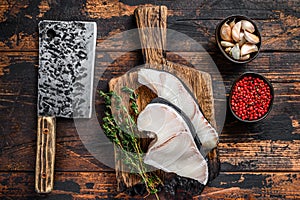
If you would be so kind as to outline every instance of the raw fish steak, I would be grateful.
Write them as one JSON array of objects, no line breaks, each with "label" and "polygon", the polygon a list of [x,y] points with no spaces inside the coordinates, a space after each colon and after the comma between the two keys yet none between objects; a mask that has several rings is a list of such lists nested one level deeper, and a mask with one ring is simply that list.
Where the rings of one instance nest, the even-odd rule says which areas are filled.
[{"label": "raw fish steak", "polygon": [[163,103],[149,103],[146,107],[139,115],[137,120],[137,124],[139,131],[149,131],[156,134],[156,140],[151,143],[144,158],[145,163],[168,172],[173,172],[181,176],[194,179],[205,185],[208,179],[208,169],[207,162],[201,154],[195,142],[190,128],[183,117],[172,107]]},{"label": "raw fish steak", "polygon": [[195,98],[191,92],[185,84],[179,79],[175,76],[168,72],[159,70],[141,68],[138,72],[138,82],[148,87],[161,98],[165,99],[179,108],[189,117],[191,121],[202,144],[200,152],[205,157],[211,150],[217,146],[218,140],[218,134],[215,129],[211,126],[202,113],[198,104]]}]

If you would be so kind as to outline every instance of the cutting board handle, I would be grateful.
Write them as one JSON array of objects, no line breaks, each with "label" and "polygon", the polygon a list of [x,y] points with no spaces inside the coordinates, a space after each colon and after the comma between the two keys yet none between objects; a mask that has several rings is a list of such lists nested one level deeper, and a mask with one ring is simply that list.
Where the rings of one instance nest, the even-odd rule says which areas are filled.
[{"label": "cutting board handle", "polygon": [[165,53],[166,46],[167,20],[167,6],[142,6],[135,9],[135,14],[137,25],[139,29],[139,34],[144,60],[146,64],[166,64]]},{"label": "cutting board handle", "polygon": [[54,174],[55,151],[56,129],[55,117],[47,117],[39,116],[38,119],[37,142],[36,166],[35,173],[35,189],[37,193],[47,193],[51,192],[53,188]]}]

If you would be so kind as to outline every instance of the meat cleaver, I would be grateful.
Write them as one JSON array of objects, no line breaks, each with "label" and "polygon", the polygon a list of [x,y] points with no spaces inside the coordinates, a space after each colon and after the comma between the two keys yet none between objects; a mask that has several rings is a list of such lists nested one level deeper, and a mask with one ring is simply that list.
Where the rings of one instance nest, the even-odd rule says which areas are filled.
[{"label": "meat cleaver", "polygon": [[55,121],[56,117],[73,118],[90,118],[92,113],[92,98],[93,84],[94,66],[97,30],[95,22],[67,21],[51,21],[47,20],[39,22],[39,59],[38,82],[38,118],[37,141],[36,170],[35,168],[35,188],[38,193],[49,193],[53,189],[54,173],[56,125]]}]

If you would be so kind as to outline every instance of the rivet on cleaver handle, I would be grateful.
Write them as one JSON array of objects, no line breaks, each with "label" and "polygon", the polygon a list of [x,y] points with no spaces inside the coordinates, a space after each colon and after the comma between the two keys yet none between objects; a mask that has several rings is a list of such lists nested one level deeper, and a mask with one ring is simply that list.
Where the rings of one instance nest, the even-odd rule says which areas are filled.
[{"label": "rivet on cleaver handle", "polygon": [[35,176],[35,188],[38,193],[50,193],[53,187],[54,175],[55,151],[56,130],[55,123],[55,117],[38,117],[37,143],[36,167]]},{"label": "rivet on cleaver handle", "polygon": [[38,193],[48,193],[53,189],[54,175],[55,145],[55,117],[74,118],[90,118],[92,111],[92,97],[96,39],[96,22],[66,21],[52,21],[46,20],[39,23],[39,60],[38,83],[38,134],[36,168],[35,179],[36,181],[35,188]]}]

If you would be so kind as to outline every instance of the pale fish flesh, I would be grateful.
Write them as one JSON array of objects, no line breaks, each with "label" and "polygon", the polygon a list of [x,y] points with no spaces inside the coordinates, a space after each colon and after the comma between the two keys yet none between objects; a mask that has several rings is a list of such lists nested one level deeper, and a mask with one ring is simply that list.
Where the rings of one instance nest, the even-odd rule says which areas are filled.
[{"label": "pale fish flesh", "polygon": [[149,103],[146,107],[139,115],[137,121],[137,126],[140,131],[149,131],[156,134],[156,140],[151,143],[144,158],[145,163],[168,172],[176,173],[177,175],[189,178],[194,179],[205,185],[208,180],[208,167],[206,161],[199,151],[193,138],[191,130],[182,115],[173,108],[172,107],[162,103]]},{"label": "pale fish flesh", "polygon": [[165,99],[176,106],[184,112],[188,116],[191,121],[202,144],[200,152],[205,157],[211,150],[217,146],[218,140],[218,134],[215,129],[211,126],[202,113],[198,104],[193,95],[184,83],[179,79],[175,76],[168,72],[164,71],[157,70],[151,69],[143,69],[138,70],[138,82],[148,87],[161,98]]}]

